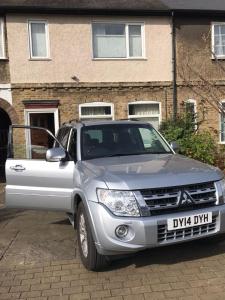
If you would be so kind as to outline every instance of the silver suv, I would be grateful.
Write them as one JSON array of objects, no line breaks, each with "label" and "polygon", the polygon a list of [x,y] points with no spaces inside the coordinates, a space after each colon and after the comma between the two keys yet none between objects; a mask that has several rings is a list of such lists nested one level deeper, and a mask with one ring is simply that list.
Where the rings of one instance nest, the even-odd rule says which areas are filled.
[{"label": "silver suv", "polygon": [[[7,185],[6,190],[6,203],[8,207],[34,209],[55,210],[67,212],[70,219],[77,229],[78,235],[78,245],[82,261],[87,269],[94,270],[102,268],[107,262],[110,256],[136,252],[144,249],[172,244],[207,237],[217,236],[225,231],[225,183],[223,173],[216,168],[177,154],[162,136],[149,123],[133,121],[86,121],[86,122],[64,124],[55,137],[45,128],[12,125],[10,132],[10,138],[8,158],[6,164]],[[35,130],[43,131],[43,137],[47,132],[50,138],[54,139],[53,143],[47,146],[33,145],[37,140]],[[22,128],[25,132],[22,148],[18,145],[17,140],[22,138],[16,131]]]}]

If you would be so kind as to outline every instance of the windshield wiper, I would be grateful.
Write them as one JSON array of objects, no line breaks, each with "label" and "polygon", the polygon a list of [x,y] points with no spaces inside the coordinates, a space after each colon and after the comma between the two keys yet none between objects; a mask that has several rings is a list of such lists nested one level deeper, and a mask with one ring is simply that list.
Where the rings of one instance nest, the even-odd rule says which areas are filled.
[{"label": "windshield wiper", "polygon": [[103,158],[107,158],[121,156],[128,156],[137,155],[152,154],[172,154],[172,152],[141,152],[137,153],[116,153],[112,154],[104,155],[88,158],[85,159],[87,160],[96,159]]},{"label": "windshield wiper", "polygon": [[101,156],[102,157],[109,157],[124,156],[137,155],[136,153],[116,153],[112,154]]},{"label": "windshield wiper", "polygon": [[151,154],[171,154],[171,152],[141,152],[137,153],[117,153],[101,156],[102,157],[109,157],[124,156],[138,155]]}]

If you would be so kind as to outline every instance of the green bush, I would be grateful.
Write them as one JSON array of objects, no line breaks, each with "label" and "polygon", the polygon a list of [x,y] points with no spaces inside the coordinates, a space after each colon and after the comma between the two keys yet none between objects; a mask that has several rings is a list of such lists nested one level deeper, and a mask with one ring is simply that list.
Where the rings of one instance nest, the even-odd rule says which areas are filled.
[{"label": "green bush", "polygon": [[204,132],[196,133],[191,134],[190,136],[183,139],[181,143],[181,153],[192,158],[196,159],[209,164],[214,164],[216,160],[216,150],[215,141],[209,132],[205,131]]},{"label": "green bush", "polygon": [[176,121],[170,120],[163,122],[160,127],[160,131],[163,135],[169,142],[176,141],[180,147],[179,153],[201,161],[210,164],[216,163],[216,159],[217,147],[212,135],[207,131],[202,131],[200,132],[196,131],[196,124],[193,123],[193,116],[187,115],[188,114],[177,117]]}]

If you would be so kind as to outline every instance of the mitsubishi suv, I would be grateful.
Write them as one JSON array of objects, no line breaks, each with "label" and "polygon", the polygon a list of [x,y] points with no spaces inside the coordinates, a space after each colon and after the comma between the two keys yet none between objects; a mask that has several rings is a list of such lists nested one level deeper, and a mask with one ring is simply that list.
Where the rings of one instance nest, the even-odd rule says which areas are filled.
[{"label": "mitsubishi suv", "polygon": [[[62,126],[55,137],[50,131],[44,128],[31,126],[12,125],[10,129],[9,140],[8,158],[6,164],[6,207],[33,209],[54,210],[66,212],[77,231],[78,245],[81,259],[85,267],[90,270],[96,270],[102,268],[109,260],[111,256],[132,253],[149,248],[163,246],[202,238],[221,237],[225,230],[225,186],[224,175],[219,169],[175,153],[175,143],[170,144],[147,122],[125,120],[117,121],[97,121],[71,122]],[[38,137],[37,132],[41,133],[42,143]]]}]

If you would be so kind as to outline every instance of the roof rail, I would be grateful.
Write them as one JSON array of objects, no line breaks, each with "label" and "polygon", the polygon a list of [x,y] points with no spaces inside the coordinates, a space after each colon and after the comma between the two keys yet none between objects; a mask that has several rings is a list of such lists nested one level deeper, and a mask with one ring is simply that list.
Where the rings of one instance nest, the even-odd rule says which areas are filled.
[{"label": "roof rail", "polygon": [[140,119],[135,118],[129,119],[131,118],[126,118],[122,119],[118,119],[118,121],[140,121]]}]

